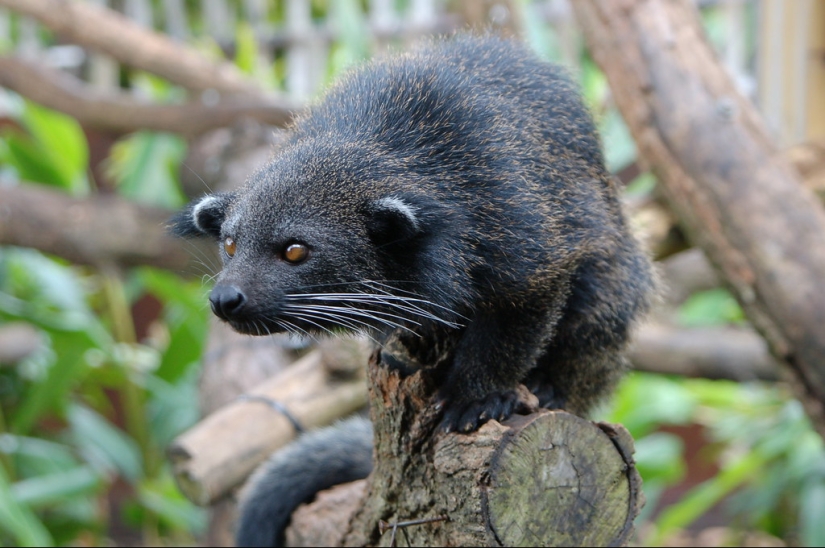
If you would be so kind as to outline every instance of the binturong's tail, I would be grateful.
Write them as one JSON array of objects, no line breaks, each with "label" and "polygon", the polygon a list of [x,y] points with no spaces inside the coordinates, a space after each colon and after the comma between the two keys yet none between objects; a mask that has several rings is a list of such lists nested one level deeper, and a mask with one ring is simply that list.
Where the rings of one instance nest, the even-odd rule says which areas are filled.
[{"label": "binturong's tail", "polygon": [[288,446],[276,452],[252,474],[239,503],[239,512],[236,540],[237,546],[282,546],[284,542],[284,532],[289,523],[292,513],[300,504],[312,500],[316,493],[336,485],[367,477],[372,469],[372,426],[368,419],[356,417],[340,422],[330,427],[307,433]]}]

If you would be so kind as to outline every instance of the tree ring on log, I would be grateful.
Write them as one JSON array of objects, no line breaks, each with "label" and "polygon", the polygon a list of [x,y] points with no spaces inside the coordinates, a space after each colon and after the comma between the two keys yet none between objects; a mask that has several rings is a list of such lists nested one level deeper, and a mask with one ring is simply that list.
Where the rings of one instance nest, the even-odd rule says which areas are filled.
[{"label": "tree ring on log", "polygon": [[542,546],[550,544],[565,546],[625,545],[632,531],[632,522],[641,503],[640,479],[633,465],[631,451],[624,442],[630,437],[622,426],[606,425],[600,427],[574,415],[559,411],[551,411],[513,419],[504,424],[511,427],[511,431],[496,452],[490,465],[489,486],[481,492],[488,531],[504,546]]}]

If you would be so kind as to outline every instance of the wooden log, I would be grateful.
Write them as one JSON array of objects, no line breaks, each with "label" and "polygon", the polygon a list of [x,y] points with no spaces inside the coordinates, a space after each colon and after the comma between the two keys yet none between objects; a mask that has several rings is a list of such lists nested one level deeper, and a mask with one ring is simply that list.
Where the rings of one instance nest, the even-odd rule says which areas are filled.
[{"label": "wooden log", "polygon": [[594,57],[607,76],[617,104],[639,148],[639,152],[659,180],[666,198],[692,242],[701,247],[741,304],[751,322],[767,341],[773,353],[792,373],[797,393],[820,434],[825,435],[825,293],[820,289],[825,275],[825,210],[774,146],[752,104],[740,95],[704,37],[695,5],[687,0],[579,0],[571,4]]},{"label": "wooden log", "polygon": [[0,245],[13,245],[30,247],[68,259],[74,263],[98,266],[109,264],[125,266],[147,265],[189,274],[211,274],[203,261],[214,265],[217,261],[215,245],[204,241],[183,241],[167,234],[166,226],[172,212],[164,209],[140,205],[113,195],[76,198],[43,185],[25,184],[17,187],[0,186]]},{"label": "wooden log", "polygon": [[341,368],[333,369],[327,367],[322,351],[316,349],[279,374],[247,394],[246,398],[238,400],[218,410],[178,437],[171,445],[168,452],[176,480],[182,492],[196,504],[205,505],[219,499],[245,480],[252,470],[275,450],[292,440],[296,433],[295,425],[282,410],[273,408],[272,402],[276,402],[305,429],[328,425],[336,419],[356,411],[366,403],[366,389],[364,381],[363,353],[355,352],[351,353],[353,366],[346,375]]},{"label": "wooden log", "polygon": [[781,369],[769,352],[765,341],[751,328],[730,326],[695,328],[679,328],[663,325],[649,324],[639,328],[628,355],[635,370],[695,377],[741,381],[759,380],[772,381],[779,380]]},{"label": "wooden log", "polygon": [[[327,496],[299,511],[288,538],[297,545],[394,545],[393,537],[403,537],[403,544],[448,546],[555,545],[587,545],[626,544],[642,502],[639,477],[633,465],[631,439],[622,427],[596,424],[563,412],[542,410],[523,416],[515,416],[501,424],[492,420],[472,435],[433,433],[439,415],[433,404],[435,371],[441,364],[421,368],[395,339],[390,341],[380,353],[374,353],[370,366],[370,408],[375,431],[375,469],[363,487],[350,487],[350,495],[332,497],[337,510],[331,511]],[[407,378],[381,364],[391,355],[394,362],[420,369]],[[313,525],[321,515],[339,525],[319,533]],[[526,408],[535,410],[536,398],[522,387],[520,392]]]},{"label": "wooden log", "polygon": [[[439,482],[437,498],[425,502],[434,505],[418,518],[410,518],[397,511],[378,524],[377,535],[352,534],[347,540],[348,546],[363,541],[384,546],[405,545],[460,546],[602,546],[625,545],[633,529],[632,523],[643,501],[640,479],[633,465],[632,442],[626,430],[620,426],[593,423],[561,411],[542,410],[527,416],[518,415],[501,424],[492,420],[473,435],[451,434],[436,441],[433,451],[432,481]],[[286,534],[288,546],[340,546],[367,493],[370,482],[386,482],[377,475],[367,480],[346,484],[320,494],[317,500],[296,510]],[[419,493],[414,485],[410,490],[400,489],[405,500],[395,503],[406,507]]]}]

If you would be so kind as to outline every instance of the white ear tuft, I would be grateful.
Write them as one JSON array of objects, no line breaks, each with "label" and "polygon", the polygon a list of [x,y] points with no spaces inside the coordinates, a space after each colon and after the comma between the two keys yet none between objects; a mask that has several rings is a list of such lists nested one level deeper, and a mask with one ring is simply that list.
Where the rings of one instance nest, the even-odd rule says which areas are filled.
[{"label": "white ear tuft", "polygon": [[420,230],[419,221],[416,214],[418,210],[417,208],[409,204],[402,199],[397,197],[385,197],[377,200],[376,205],[382,209],[394,211],[406,218],[408,222],[411,226],[414,232],[418,232]]},{"label": "white ear tuft", "polygon": [[214,195],[206,195],[192,208],[192,217],[195,227],[203,233],[210,233],[209,227],[205,226],[200,220],[201,215],[207,210],[220,204],[216,203],[221,201],[220,198]]}]

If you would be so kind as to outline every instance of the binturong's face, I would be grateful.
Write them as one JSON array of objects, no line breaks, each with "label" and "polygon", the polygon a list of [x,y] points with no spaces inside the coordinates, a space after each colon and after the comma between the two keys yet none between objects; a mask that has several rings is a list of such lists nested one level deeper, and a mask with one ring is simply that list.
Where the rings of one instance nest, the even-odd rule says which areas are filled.
[{"label": "binturong's face", "polygon": [[208,235],[218,242],[224,266],[209,297],[213,312],[239,332],[256,335],[286,332],[298,335],[332,334],[343,331],[383,331],[399,328],[408,329],[432,321],[453,326],[452,316],[421,293],[412,264],[419,260],[426,247],[426,228],[417,214],[416,198],[398,195],[364,197],[352,192],[344,183],[335,188],[325,184],[322,192],[313,190],[313,183],[304,177],[283,184],[271,168],[266,168],[253,177],[245,187],[237,192],[209,195],[194,201],[173,219],[171,229],[175,234],[185,237]]}]

